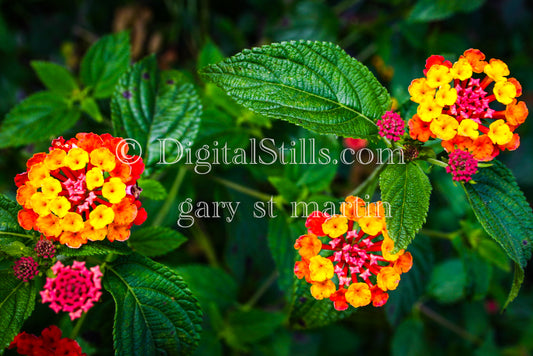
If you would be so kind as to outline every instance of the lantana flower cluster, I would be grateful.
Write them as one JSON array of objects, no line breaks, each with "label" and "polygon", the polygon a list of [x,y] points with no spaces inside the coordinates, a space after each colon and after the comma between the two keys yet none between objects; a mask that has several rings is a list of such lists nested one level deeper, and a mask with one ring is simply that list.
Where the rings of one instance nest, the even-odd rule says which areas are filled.
[{"label": "lantana flower cluster", "polygon": [[87,312],[100,298],[102,294],[101,289],[101,281],[102,273],[98,265],[89,269],[85,267],[85,262],[74,261],[72,266],[64,266],[59,260],[51,269],[56,277],[47,279],[43,289],[40,293],[43,303],[50,303],[50,308],[57,313],[60,311],[68,312],[71,320],[81,317],[82,312]]},{"label": "lantana flower cluster", "polygon": [[504,150],[515,150],[520,144],[519,135],[513,131],[527,119],[528,111],[526,104],[518,99],[522,93],[521,85],[515,78],[509,77],[510,73],[507,64],[498,59],[485,60],[485,54],[476,49],[470,49],[465,51],[455,63],[445,60],[442,56],[434,55],[427,59],[423,77],[413,80],[409,88],[411,100],[418,104],[417,113],[409,121],[410,136],[415,140],[425,142],[433,138],[441,139],[446,151],[451,152],[457,149],[470,152],[477,161],[490,161]]},{"label": "lantana flower cluster", "polygon": [[394,243],[388,234],[385,221],[385,214],[382,202],[367,204],[359,197],[349,196],[341,206],[341,214],[332,216],[318,211],[311,213],[306,222],[307,234],[299,237],[294,245],[302,259],[296,262],[294,270],[296,276],[300,279],[304,278],[311,286],[311,295],[318,300],[329,298],[334,304],[335,310],[346,310],[349,304],[356,308],[370,304],[377,307],[384,305],[388,299],[388,291],[396,289],[402,273],[408,272],[412,266],[412,255],[402,250],[394,254]]},{"label": "lantana flower cluster", "polygon": [[17,353],[21,355],[32,356],[55,356],[59,355],[70,356],[86,356],[79,345],[75,340],[68,338],[62,338],[62,331],[57,326],[53,325],[42,331],[40,336],[38,336],[24,332],[19,333],[10,344],[9,349],[16,349]]},{"label": "lantana flower cluster", "polygon": [[132,224],[141,224],[146,218],[146,213],[138,199],[140,191],[137,182],[144,170],[144,165],[140,156],[126,155],[128,146],[122,138],[114,137],[108,134],[98,135],[91,133],[80,133],[66,142],[62,137],[53,140],[48,153],[37,153],[27,161],[27,171],[14,178],[17,186],[17,202],[23,207],[18,214],[18,222],[26,230],[35,229],[46,237],[76,249],[89,241],[97,241],[105,239],[123,241],[129,238]]}]

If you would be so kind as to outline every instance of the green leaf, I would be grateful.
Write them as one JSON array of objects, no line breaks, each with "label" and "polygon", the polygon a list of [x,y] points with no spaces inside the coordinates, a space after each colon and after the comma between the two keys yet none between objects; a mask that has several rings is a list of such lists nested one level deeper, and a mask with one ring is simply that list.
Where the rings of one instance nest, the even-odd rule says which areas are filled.
[{"label": "green leaf", "polygon": [[97,103],[96,100],[90,97],[85,97],[81,102],[81,110],[87,114],[93,119],[97,122],[101,122],[103,121],[103,117],[101,113]]},{"label": "green leaf", "polygon": [[12,109],[7,115],[0,128],[0,148],[22,145],[47,140],[51,137],[57,136],[72,127],[78,120],[80,116],[80,111],[76,108],[69,105],[66,99],[58,94],[47,91],[43,91],[34,94],[28,97]]},{"label": "green leaf", "polygon": [[132,235],[128,241],[128,243],[133,250],[150,257],[163,255],[177,248],[182,244],[187,241],[187,238],[177,231],[166,227],[156,226],[151,227],[146,227],[133,232]]},{"label": "green leaf", "polygon": [[477,218],[485,230],[495,241],[499,243],[507,254],[515,263],[515,276],[511,292],[505,306],[515,298],[521,285],[515,285],[523,280],[523,271],[531,254],[531,236],[533,236],[533,214],[531,208],[517,184],[511,172],[499,161],[493,159],[491,167],[483,168],[473,177],[477,184],[468,184],[464,186],[469,201]]},{"label": "green leaf", "polygon": [[218,47],[209,39],[208,39],[201,49],[198,56],[197,61],[197,69],[200,69],[208,65],[216,63],[223,60],[224,56]]},{"label": "green leaf", "polygon": [[[192,84],[187,83],[183,75],[176,71],[165,71],[160,75],[154,55],[150,56],[137,63],[126,73],[120,79],[113,96],[111,106],[113,127],[117,135],[136,139],[144,151],[144,161],[147,167],[165,167],[157,162],[172,162],[183,156],[183,150],[192,144],[197,134],[201,112],[200,100]],[[170,142],[159,141],[159,139],[170,139]],[[162,157],[161,147],[164,151],[166,157]]]},{"label": "green leaf", "polygon": [[128,246],[126,242],[117,241],[111,242],[107,240],[101,241],[89,241],[87,244],[83,245],[79,248],[71,248],[65,245],[59,245],[57,248],[57,254],[67,256],[81,256],[102,255],[106,255],[110,253],[121,255],[126,255],[131,253],[132,251]]},{"label": "green leaf", "polygon": [[392,353],[393,356],[412,356],[425,355],[431,353],[426,342],[426,338],[424,335],[424,324],[420,319],[410,318],[404,321],[399,325],[394,334],[391,347]]},{"label": "green leaf", "polygon": [[74,90],[78,89],[78,86],[74,77],[67,69],[55,63],[43,61],[32,61],[31,64],[37,75],[44,85],[51,91],[67,97],[71,96]]},{"label": "green leaf", "polygon": [[303,41],[293,41],[273,44],[244,51],[215,65],[211,65],[201,70],[202,77],[217,84],[239,103],[252,110],[268,117],[285,120],[323,134],[330,133],[350,137],[369,138],[378,134],[375,122],[390,106],[390,96],[366,67],[332,43]]},{"label": "green leaf", "polygon": [[465,12],[463,13],[471,12],[482,6],[485,2],[485,0],[473,0],[469,1],[457,0],[418,0],[409,17],[410,21],[426,22],[445,19],[458,12]]},{"label": "green leaf", "polygon": [[24,230],[20,226],[18,222],[18,212],[21,208],[18,203],[10,199],[4,195],[0,194],[0,231],[7,232],[24,233]]},{"label": "green leaf", "polygon": [[9,270],[0,271],[0,355],[19,332],[24,322],[31,314],[34,308],[37,289],[34,282],[24,282],[14,277]]},{"label": "green leaf", "polygon": [[405,249],[414,238],[417,232],[424,224],[429,206],[429,201],[431,190],[431,185],[427,176],[418,165],[416,162],[410,162],[406,164],[389,164],[380,176],[380,186],[386,217],[386,222],[390,237],[394,240],[396,250]]},{"label": "green leaf", "polygon": [[294,268],[296,253],[295,254],[294,243],[299,236],[298,229],[300,224],[291,224],[289,219],[286,213],[282,211],[276,211],[277,217],[269,219],[268,228],[268,233],[267,237],[270,250],[279,274],[278,280],[278,284],[280,288],[287,296],[290,301],[295,279],[294,272]]},{"label": "green leaf", "polygon": [[452,303],[457,301],[465,295],[465,290],[467,283],[467,277],[463,263],[460,259],[450,259],[438,265],[434,268],[428,288],[429,294],[441,303]]},{"label": "green leaf", "polygon": [[154,200],[163,200],[167,197],[167,192],[164,186],[158,181],[151,179],[140,179],[137,181],[139,186],[142,190],[141,195],[142,197]]},{"label": "green leaf", "polygon": [[128,68],[130,61],[130,45],[128,32],[122,32],[120,33],[104,36],[91,47],[84,56],[80,65],[80,75],[82,83],[86,86],[91,87],[95,98],[105,98],[111,96],[120,77]]},{"label": "green leaf", "polygon": [[107,267],[103,282],[104,287],[113,295],[116,307],[114,327],[114,343],[116,355],[190,355],[199,344],[202,316],[197,300],[190,292],[182,278],[170,269],[138,254],[133,254],[121,257]]},{"label": "green leaf", "polygon": [[279,194],[283,197],[285,201],[289,202],[296,201],[296,200],[300,194],[300,188],[292,181],[286,178],[282,177],[278,177],[272,176],[274,177],[268,177],[268,181],[275,187]]},{"label": "green leaf", "polygon": [[238,286],[235,280],[228,273],[221,269],[199,264],[197,265],[187,265],[175,267],[176,272],[182,276],[192,292],[198,299],[203,310],[207,310],[208,305],[212,303],[223,309],[232,306],[236,303]]},{"label": "green leaf", "polygon": [[250,344],[255,343],[265,338],[273,333],[276,329],[280,327],[285,318],[284,314],[280,312],[269,312],[257,309],[252,309],[250,310],[237,310],[229,314],[228,319],[228,326],[224,331],[223,335],[229,344],[242,349],[244,344]]},{"label": "green leaf", "polygon": [[16,238],[8,238],[0,237],[0,255],[3,253],[10,256],[17,258],[21,257],[25,255],[31,255],[32,250],[27,247],[23,242]]},{"label": "green leaf", "polygon": [[350,306],[345,311],[337,311],[334,307],[334,303],[328,299],[317,300],[311,295],[310,290],[311,284],[306,282],[305,279],[295,279],[294,291],[291,305],[290,324],[294,329],[309,329],[321,327],[343,319],[351,315],[356,309]]}]

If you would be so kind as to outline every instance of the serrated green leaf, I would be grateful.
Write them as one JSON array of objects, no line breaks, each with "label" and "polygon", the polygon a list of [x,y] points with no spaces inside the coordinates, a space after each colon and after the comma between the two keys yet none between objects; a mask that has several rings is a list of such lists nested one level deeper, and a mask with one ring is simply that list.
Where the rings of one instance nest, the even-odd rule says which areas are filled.
[{"label": "serrated green leaf", "polygon": [[67,97],[71,95],[74,90],[78,89],[78,86],[74,77],[67,69],[55,63],[43,61],[32,61],[31,64],[37,75],[43,84],[51,91]]},{"label": "serrated green leaf", "polygon": [[120,77],[128,68],[130,61],[130,45],[128,32],[122,32],[120,33],[104,36],[93,45],[91,47],[84,56],[80,65],[80,74],[81,80],[84,85],[92,88],[92,93],[95,98],[105,98],[111,96]]},{"label": "serrated green leaf", "polygon": [[321,327],[343,319],[353,314],[357,310],[350,306],[345,311],[337,311],[334,307],[334,303],[328,299],[317,300],[311,295],[310,290],[311,284],[306,282],[305,279],[295,279],[294,291],[292,300],[290,318],[290,325],[296,329],[309,329]]},{"label": "serrated green leaf", "polygon": [[80,116],[80,112],[77,108],[70,106],[65,98],[58,94],[47,91],[43,91],[34,94],[28,97],[12,109],[7,115],[0,128],[0,148],[22,145],[45,140],[59,135],[73,126],[78,120]]},{"label": "serrated green leaf", "polygon": [[154,200],[163,200],[167,197],[167,192],[164,186],[158,181],[151,179],[140,179],[137,181],[139,186],[142,190],[141,195],[142,197]]},{"label": "serrated green leaf", "polygon": [[104,287],[112,294],[116,306],[114,328],[114,343],[116,355],[191,355],[199,343],[202,318],[200,308],[196,299],[191,293],[182,278],[170,269],[138,254],[121,257],[108,266],[103,280]]},{"label": "serrated green leaf", "polygon": [[97,122],[102,122],[103,118],[97,103],[95,99],[90,97],[85,97],[81,102],[81,110],[87,114],[93,119]]},{"label": "serrated green leaf", "polygon": [[0,355],[19,332],[24,322],[31,314],[34,308],[37,289],[34,282],[24,282],[14,277],[9,270],[1,270],[0,275]]},{"label": "serrated green leaf", "polygon": [[427,289],[430,295],[438,301],[442,303],[452,303],[457,301],[465,295],[465,290],[467,283],[467,277],[463,263],[460,259],[450,259],[436,266],[433,271],[430,282]]},{"label": "serrated green leaf", "polygon": [[177,231],[166,227],[156,226],[151,227],[145,227],[133,232],[132,235],[128,241],[128,243],[133,250],[150,257],[163,255],[177,248],[182,244],[187,241],[187,238]]},{"label": "serrated green leaf", "polygon": [[531,254],[531,236],[533,236],[533,214],[531,208],[517,184],[511,172],[499,161],[493,159],[491,167],[483,168],[473,177],[477,184],[468,184],[464,186],[469,201],[477,218],[485,230],[495,241],[499,243],[507,254],[515,263],[515,276],[511,292],[505,305],[507,306],[518,293],[520,286],[515,284],[523,280],[523,271]]},{"label": "serrated green leaf", "polygon": [[345,53],[342,49],[332,43],[303,41],[293,41],[273,44],[244,51],[217,64],[211,65],[201,70],[202,77],[217,84],[239,103],[252,110],[268,117],[285,120],[323,134],[330,133],[350,137],[369,138],[378,134],[375,122],[390,106],[390,98],[387,92],[365,66]]},{"label": "serrated green leaf", "polygon": [[21,208],[18,203],[8,198],[4,195],[0,194],[0,231],[7,232],[24,233],[24,230],[20,226],[18,222],[18,212]]},{"label": "serrated green leaf", "polygon": [[485,2],[485,0],[474,0],[470,1],[456,0],[418,0],[411,13],[408,20],[412,21],[425,22],[445,19],[458,12],[470,12],[475,10],[482,6]]},{"label": "serrated green leaf", "polygon": [[87,244],[83,245],[79,248],[71,248],[65,245],[61,245],[57,247],[57,254],[67,256],[81,256],[102,255],[106,255],[110,253],[121,255],[126,255],[132,253],[132,251],[128,246],[126,242],[117,241],[111,242],[107,240],[101,241],[89,241]]},{"label": "serrated green leaf", "polygon": [[269,248],[279,274],[278,279],[278,284],[280,288],[286,295],[288,300],[291,300],[291,296],[295,279],[294,272],[294,267],[296,254],[294,247],[294,243],[298,236],[298,227],[294,224],[290,224],[289,219],[286,213],[282,211],[276,211],[277,217],[269,219],[268,228],[268,233],[267,237]]},{"label": "serrated green leaf", "polygon": [[[183,155],[183,150],[192,144],[197,134],[201,112],[200,100],[192,84],[188,83],[178,71],[164,71],[160,75],[154,55],[150,56],[137,63],[125,74],[120,79],[113,96],[111,105],[113,126],[116,134],[137,140],[144,152],[144,161],[147,167],[165,167],[164,163],[158,164],[158,162],[172,162]],[[162,142],[157,139],[170,139],[176,141]],[[166,157],[162,157],[162,145]],[[181,148],[176,142],[181,143]]]},{"label": "serrated green leaf", "polygon": [[385,209],[387,227],[390,237],[394,240],[396,250],[405,249],[411,242],[414,238],[417,232],[424,224],[429,206],[429,201],[431,190],[431,185],[427,176],[421,169],[416,162],[410,162],[406,164],[391,164],[387,166],[380,176],[380,186],[382,198]]},{"label": "serrated green leaf", "polygon": [[189,287],[191,291],[198,299],[203,310],[207,310],[207,306],[212,303],[223,309],[232,306],[236,304],[237,298],[238,285],[232,276],[223,270],[205,265],[187,265],[175,267],[174,270],[181,275]]}]

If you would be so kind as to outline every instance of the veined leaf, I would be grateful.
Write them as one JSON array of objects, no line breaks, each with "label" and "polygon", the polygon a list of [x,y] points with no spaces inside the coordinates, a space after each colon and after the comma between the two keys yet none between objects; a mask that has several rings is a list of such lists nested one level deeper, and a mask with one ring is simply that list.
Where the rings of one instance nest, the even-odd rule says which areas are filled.
[{"label": "veined leaf", "polygon": [[14,277],[9,270],[1,270],[0,275],[0,355],[19,332],[24,322],[31,314],[34,308],[37,289],[34,282],[24,282]]},{"label": "veined leaf", "polygon": [[390,106],[390,96],[368,69],[333,43],[304,41],[291,41],[269,45],[244,51],[219,63],[204,68],[201,73],[204,78],[217,84],[239,103],[260,114],[273,118],[285,120],[323,134],[331,133],[350,137],[369,138],[377,135],[377,127],[375,123]]},{"label": "veined leaf", "polygon": [[150,257],[163,255],[179,247],[183,243],[187,241],[187,238],[177,231],[166,227],[155,226],[153,227],[146,227],[133,232],[128,242],[133,250]]},{"label": "veined leaf", "polygon": [[126,242],[122,242],[118,241],[111,242],[107,240],[101,241],[89,241],[87,244],[83,245],[79,248],[71,248],[65,245],[58,246],[57,251],[57,255],[72,256],[82,256],[101,255],[105,255],[111,253],[119,255],[126,255],[132,253],[132,251],[128,246]]},{"label": "veined leaf", "polygon": [[31,64],[42,83],[51,91],[64,96],[70,96],[74,90],[78,88],[76,81],[72,74],[65,68],[55,63],[43,61],[32,61]]},{"label": "veined leaf", "polygon": [[465,190],[470,203],[478,220],[489,235],[500,244],[509,257],[515,262],[515,276],[511,292],[505,306],[516,297],[523,277],[523,271],[531,254],[531,237],[533,233],[533,214],[531,208],[517,184],[511,172],[499,161],[493,159],[491,167],[483,168],[473,177],[477,184],[465,184]]},{"label": "veined leaf", "polygon": [[239,349],[246,350],[246,344],[254,344],[272,334],[276,329],[280,327],[285,317],[284,313],[278,312],[270,312],[257,309],[249,310],[237,310],[230,313],[228,317],[228,327],[224,330],[223,334],[229,344]]},{"label": "veined leaf", "polygon": [[473,0],[469,1],[455,0],[418,0],[411,13],[409,19],[410,21],[423,22],[427,22],[446,19],[454,14],[454,13],[461,12],[467,13],[476,10],[484,4],[486,0]]},{"label": "veined leaf", "polygon": [[196,299],[190,292],[182,278],[169,268],[137,254],[121,257],[107,267],[103,282],[104,287],[112,294],[116,306],[114,330],[115,355],[190,355],[198,345],[200,334],[202,319],[200,308]]},{"label": "veined leaf", "polygon": [[417,232],[422,226],[426,219],[427,212],[429,207],[429,201],[431,190],[431,185],[427,176],[415,162],[410,162],[406,164],[389,164],[380,176],[380,186],[386,217],[386,222],[390,237],[394,240],[396,250],[405,249],[414,238]]},{"label": "veined leaf", "polygon": [[16,106],[7,114],[0,128],[0,148],[23,145],[44,140],[58,135],[72,127],[80,117],[80,112],[77,108],[70,106],[65,98],[58,94],[47,91],[43,91],[31,95]]},{"label": "veined leaf", "polygon": [[166,198],[167,192],[165,188],[159,181],[152,179],[139,179],[138,184],[142,191],[141,195],[146,198],[154,200],[162,200]]},{"label": "veined leaf", "polygon": [[18,204],[5,196],[0,194],[0,231],[7,232],[15,232],[24,233],[24,231],[19,225],[17,216],[18,212],[21,208]]},{"label": "veined leaf", "polygon": [[130,53],[129,32],[122,32],[120,33],[104,36],[91,47],[84,56],[80,65],[80,76],[83,84],[92,88],[94,98],[103,98],[111,96],[120,77],[128,68],[130,61]]},{"label": "veined leaf", "polygon": [[[144,161],[147,167],[154,167],[159,162],[172,162],[183,155],[183,150],[193,143],[197,133],[201,114],[201,107],[200,100],[192,84],[186,82],[182,75],[176,71],[164,71],[160,75],[154,55],[150,56],[137,63],[126,73],[120,79],[113,96],[111,105],[113,126],[116,134],[137,140],[144,152]],[[171,139],[171,142],[159,141],[159,139]],[[162,158],[161,145],[165,154]]]}]

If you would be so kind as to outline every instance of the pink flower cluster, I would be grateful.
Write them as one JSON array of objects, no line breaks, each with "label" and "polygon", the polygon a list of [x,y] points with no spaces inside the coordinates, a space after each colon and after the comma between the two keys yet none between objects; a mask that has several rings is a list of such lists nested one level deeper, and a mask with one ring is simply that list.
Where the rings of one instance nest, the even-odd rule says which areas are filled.
[{"label": "pink flower cluster", "polygon": [[31,257],[22,257],[16,261],[13,267],[15,277],[25,282],[27,282],[32,279],[39,274],[38,267],[38,263]]},{"label": "pink flower cluster", "polygon": [[55,255],[56,250],[54,244],[49,240],[45,238],[41,238],[36,244],[34,249],[38,257],[44,258],[48,258],[50,259],[54,257]]},{"label": "pink flower cluster", "polygon": [[481,117],[492,118],[495,111],[489,107],[489,97],[480,84],[480,80],[476,79],[470,78],[468,85],[464,88],[458,83],[455,87],[457,94],[457,100],[455,104],[450,107],[450,111],[453,115],[457,115],[465,119],[471,119],[481,125]]},{"label": "pink flower cluster", "polygon": [[473,156],[470,152],[460,150],[456,149],[449,154],[449,160],[448,165],[446,168],[447,173],[452,173],[452,179],[456,181],[462,181],[467,182],[471,180],[473,175],[477,172],[478,162]]},{"label": "pink flower cluster", "polygon": [[87,269],[84,262],[74,261],[73,266],[64,266],[59,260],[51,269],[57,277],[47,279],[44,289],[40,293],[44,303],[50,302],[50,307],[57,313],[60,311],[69,312],[69,317],[73,320],[80,317],[82,312],[86,312],[92,307],[94,302],[97,302],[102,294],[101,289],[101,280],[102,274],[98,266]]},{"label": "pink flower cluster", "polygon": [[398,141],[405,132],[405,124],[404,120],[400,116],[400,115],[391,111],[387,111],[377,122],[377,126],[379,127],[379,135],[386,138],[394,141]]}]

